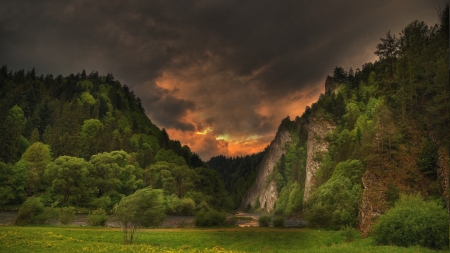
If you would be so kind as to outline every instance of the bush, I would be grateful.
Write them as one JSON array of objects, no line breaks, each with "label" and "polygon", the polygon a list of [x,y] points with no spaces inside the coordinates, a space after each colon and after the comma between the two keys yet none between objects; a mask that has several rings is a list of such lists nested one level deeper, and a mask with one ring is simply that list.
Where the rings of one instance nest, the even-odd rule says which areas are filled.
[{"label": "bush", "polygon": [[346,226],[341,229],[341,234],[345,237],[347,242],[351,242],[360,237],[360,233],[354,228],[350,226]]},{"label": "bush", "polygon": [[206,212],[211,210],[211,209],[207,203],[208,202],[202,201],[201,201],[197,207],[197,210],[200,211],[204,211]]},{"label": "bush", "polygon": [[193,200],[190,198],[185,198],[181,200],[181,210],[180,214],[183,215],[193,215],[195,212],[196,206],[194,200]]},{"label": "bush", "polygon": [[168,195],[164,196],[164,204],[166,211],[166,213],[175,215],[180,213],[180,212],[182,208],[182,202],[177,196],[173,194],[174,195]]},{"label": "bush", "polygon": [[25,201],[19,209],[18,214],[15,220],[15,224],[20,225],[31,224],[36,223],[40,223],[40,218],[39,216],[44,212],[45,208],[43,204],[38,197],[30,197]]},{"label": "bush", "polygon": [[376,243],[384,245],[395,245],[407,247],[417,245],[434,249],[441,249],[448,248],[449,240],[449,233],[448,214],[444,207],[433,201],[426,202],[419,196],[401,196],[400,200],[396,203],[395,207],[391,209],[379,218],[377,222],[372,228],[373,238]]},{"label": "bush", "polygon": [[108,209],[111,205],[111,198],[108,196],[103,196],[99,198],[95,198],[90,201],[89,204],[92,207],[100,209],[100,208],[104,209]]},{"label": "bush", "polygon": [[259,217],[258,222],[260,227],[269,227],[272,219],[271,216],[267,215],[264,215]]},{"label": "bush", "polygon": [[108,216],[106,212],[103,208],[100,208],[95,210],[87,216],[87,221],[90,226],[105,226],[106,223],[108,219]]},{"label": "bush", "polygon": [[52,206],[50,207],[45,207],[43,213],[42,213],[36,217],[36,221],[35,223],[43,224],[45,223],[49,223],[54,224],[58,222],[59,214],[59,208],[56,208]]},{"label": "bush", "polygon": [[285,227],[285,218],[283,216],[279,216],[273,219],[273,226],[276,227]]},{"label": "bush", "polygon": [[224,213],[213,210],[209,211],[199,211],[196,216],[195,219],[195,225],[199,227],[205,227],[222,226],[227,224],[226,221],[226,214]]},{"label": "bush", "polygon": [[75,212],[75,208],[71,206],[67,207],[64,207],[60,209],[59,216],[59,221],[63,224],[67,224],[71,223],[75,220],[76,216]]}]

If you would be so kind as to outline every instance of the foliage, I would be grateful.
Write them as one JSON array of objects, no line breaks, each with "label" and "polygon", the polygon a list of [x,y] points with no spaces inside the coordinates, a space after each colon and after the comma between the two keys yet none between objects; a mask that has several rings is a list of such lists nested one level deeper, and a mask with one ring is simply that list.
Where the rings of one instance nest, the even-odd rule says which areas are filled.
[{"label": "foliage", "polygon": [[305,215],[311,226],[316,227],[339,227],[347,225],[355,226],[358,213],[358,203],[362,193],[362,188],[360,183],[360,179],[364,170],[363,164],[358,160],[351,160],[342,162],[337,165],[330,180],[328,181],[313,192],[308,200]]},{"label": "foliage", "polygon": [[438,152],[437,154],[438,149],[437,145],[436,145],[429,140],[427,139],[426,138],[424,146],[419,156],[417,161],[419,168],[419,170],[429,177],[433,178],[433,179],[437,178],[437,168]]},{"label": "foliage", "polygon": [[255,154],[242,157],[226,157],[222,155],[211,158],[207,163],[210,168],[217,171],[220,175],[221,180],[224,182],[225,188],[229,194],[233,204],[234,208],[238,208],[242,201],[244,195],[253,183],[257,174],[257,167],[263,157],[265,152],[261,152]]},{"label": "foliage", "polygon": [[214,227],[227,225],[226,219],[226,215],[225,213],[213,210],[209,210],[211,211],[199,211],[196,215],[195,220],[194,222],[197,227]]},{"label": "foliage", "polygon": [[354,228],[349,226],[346,226],[341,229],[341,232],[343,236],[344,236],[347,242],[352,242],[360,237],[360,233]]},{"label": "foliage", "polygon": [[426,202],[419,196],[411,196],[403,195],[393,208],[383,215],[379,217],[377,222],[372,230],[374,241],[379,244],[386,245],[396,245],[406,247],[417,245],[434,249],[448,249],[449,241],[449,231],[448,214],[443,206],[433,201]]},{"label": "foliage", "polygon": [[61,156],[48,165],[45,171],[45,176],[51,184],[51,191],[60,201],[64,203],[79,204],[88,193],[89,189],[87,189],[87,178],[91,165],[82,158],[79,158],[67,156]]},{"label": "foliage", "polygon": [[105,226],[106,223],[108,219],[108,216],[106,212],[103,208],[99,208],[89,213],[89,215],[87,217],[87,221],[90,226]]},{"label": "foliage", "polygon": [[60,208],[59,213],[59,221],[63,224],[68,224],[73,222],[74,221],[76,217],[75,208],[71,206],[67,207],[64,207]]},{"label": "foliage", "polygon": [[124,244],[133,244],[135,232],[140,228],[143,227],[157,226],[162,222],[165,216],[165,209],[163,203],[163,195],[161,190],[149,188],[145,188],[135,192],[135,193],[125,197],[115,206],[115,218],[120,222],[122,227]]},{"label": "foliage", "polygon": [[269,227],[272,220],[272,216],[268,215],[263,215],[258,218],[258,223],[260,227]]},{"label": "foliage", "polygon": [[[58,199],[69,205],[84,207],[101,207],[109,209],[123,197],[147,186],[159,188],[157,184],[146,182],[144,171],[159,161],[177,165],[169,169],[173,180],[166,185],[168,195],[175,193],[181,200],[188,191],[199,192],[194,183],[197,177],[193,168],[207,167],[196,154],[178,141],[171,140],[165,130],[157,128],[144,113],[141,101],[127,86],[114,79],[112,75],[102,76],[96,72],[72,74],[66,77],[49,75],[37,77],[32,70],[27,73],[23,70],[14,72],[2,65],[0,83],[0,108],[4,108],[5,113],[0,115],[0,161],[8,171],[0,181],[0,188],[3,195],[2,205],[22,203],[26,197],[35,194],[44,194],[46,202],[52,202]],[[82,158],[87,162],[85,168],[66,166],[74,173],[58,173],[63,170],[61,160],[68,159],[66,163],[73,163],[75,158]],[[204,194],[204,200],[217,199]],[[196,203],[203,201],[195,199]]]},{"label": "foliage", "polygon": [[27,165],[27,189],[42,190],[45,185],[44,172],[46,167],[52,160],[51,151],[48,145],[46,145],[41,142],[35,142],[29,147],[27,149],[23,154],[21,159],[25,161]]},{"label": "foliage", "polygon": [[4,122],[1,122],[0,127],[0,135],[2,142],[0,142],[0,161],[7,163],[11,163],[16,161],[27,147],[22,145],[23,141],[23,132],[24,132],[27,120],[24,113],[23,109],[17,105],[4,107],[0,108],[10,108],[7,113],[6,118],[0,118]]},{"label": "foliage", "polygon": [[272,222],[273,223],[273,227],[285,227],[285,218],[282,216],[278,216],[274,218]]},{"label": "foliage", "polygon": [[195,201],[190,198],[186,198],[180,199],[177,196],[173,195],[166,196],[168,195],[164,196],[164,203],[166,211],[166,213],[174,215],[192,215],[195,213],[196,207]]},{"label": "foliage", "polygon": [[194,201],[190,198],[183,198],[181,201],[181,207],[180,214],[183,215],[192,215],[194,214],[196,209],[196,205]]},{"label": "foliage", "polygon": [[28,224],[39,223],[40,221],[39,217],[44,211],[44,206],[38,197],[30,197],[25,201],[19,209],[18,214],[15,220],[15,224],[20,225],[24,225]]}]

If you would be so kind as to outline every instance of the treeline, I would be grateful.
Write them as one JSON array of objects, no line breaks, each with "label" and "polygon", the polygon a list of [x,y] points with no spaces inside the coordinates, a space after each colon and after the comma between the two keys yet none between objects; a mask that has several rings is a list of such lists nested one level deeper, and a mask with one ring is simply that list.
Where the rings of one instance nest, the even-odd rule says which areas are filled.
[{"label": "treeline", "polygon": [[0,183],[1,205],[21,204],[28,196],[41,196],[41,200],[47,205],[59,200],[62,205],[110,208],[122,198],[142,188],[150,186],[157,189],[163,189],[168,207],[168,212],[178,213],[183,199],[188,199],[196,204],[216,209],[229,209],[230,202],[219,176],[215,171],[206,168],[206,164],[186,146],[181,146],[179,141],[170,140],[165,130],[161,130],[152,123],[145,114],[140,99],[125,85],[114,79],[112,75],[100,76],[97,72],[72,74],[66,77],[47,75],[36,76],[34,69],[26,73],[22,70],[13,72],[4,65],[0,70],[0,107],[4,113],[0,114]]}]

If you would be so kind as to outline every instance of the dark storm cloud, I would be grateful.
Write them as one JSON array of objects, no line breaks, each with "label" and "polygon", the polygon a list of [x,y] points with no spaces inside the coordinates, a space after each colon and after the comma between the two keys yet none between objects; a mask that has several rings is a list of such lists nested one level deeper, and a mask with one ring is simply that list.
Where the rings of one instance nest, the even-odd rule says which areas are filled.
[{"label": "dark storm cloud", "polygon": [[159,109],[151,112],[151,113],[155,118],[159,119],[159,123],[166,127],[179,129],[185,131],[192,131],[196,130],[195,125],[183,122],[180,119],[185,115],[187,111],[191,110],[192,111],[195,107],[193,102],[182,99],[176,98],[170,95],[164,97],[147,106],[151,108],[157,108]]},{"label": "dark storm cloud", "polygon": [[[141,99],[148,115],[158,126],[186,131],[200,131],[207,127],[213,128],[216,135],[228,134],[238,136],[254,134],[262,136],[273,135],[280,121],[289,111],[295,103],[303,105],[322,92],[326,75],[331,74],[335,66],[356,69],[366,62],[374,59],[375,46],[388,30],[397,33],[415,19],[424,20],[430,25],[438,21],[436,9],[444,6],[446,0],[342,1],[326,0],[320,1],[230,0],[226,1],[212,0],[184,1],[175,0],[153,1],[92,1],[84,0],[62,1],[15,1],[7,0],[0,3],[0,64],[6,64],[13,70],[36,68],[38,74],[60,74],[67,75],[71,73],[97,71],[101,74],[113,73],[115,78],[133,89]],[[210,143],[214,143],[214,138],[209,138]]]}]

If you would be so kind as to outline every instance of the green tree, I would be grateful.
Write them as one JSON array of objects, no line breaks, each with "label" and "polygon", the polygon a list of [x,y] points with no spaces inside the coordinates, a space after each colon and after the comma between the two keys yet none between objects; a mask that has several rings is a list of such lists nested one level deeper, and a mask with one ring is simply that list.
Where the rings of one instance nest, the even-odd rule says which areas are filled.
[{"label": "green tree", "polygon": [[183,198],[188,191],[194,188],[194,183],[195,177],[196,175],[194,170],[186,166],[178,166],[172,169],[172,173],[174,181],[174,188],[175,192],[179,198]]},{"label": "green tree", "polygon": [[23,138],[22,133],[25,128],[27,120],[21,107],[16,105],[8,110],[6,119],[0,127],[0,136],[2,141],[0,143],[0,158],[6,163],[13,163],[17,161],[23,151],[21,145],[21,138]]},{"label": "green tree", "polygon": [[180,166],[185,165],[186,165],[186,161],[181,157],[176,154],[171,150],[160,149],[157,153],[155,157],[155,161],[164,161],[169,163],[173,163]]},{"label": "green tree", "polygon": [[85,159],[89,159],[89,157],[97,153],[101,150],[101,143],[99,139],[99,137],[104,128],[104,125],[97,119],[87,119],[89,120],[85,120],[80,133],[81,140],[83,153]]},{"label": "green tree", "polygon": [[80,204],[80,202],[89,200],[85,198],[88,193],[87,177],[89,174],[89,168],[91,165],[82,158],[66,156],[61,156],[47,166],[45,172],[45,176],[51,183],[51,189],[52,193],[57,195],[58,199],[64,203]]},{"label": "green tree", "polygon": [[124,197],[115,207],[115,218],[120,222],[122,227],[124,244],[133,244],[135,237],[135,233],[139,228],[144,227],[157,226],[165,219],[165,211],[163,195],[161,190],[149,188],[145,188],[135,192],[134,194]]},{"label": "green tree", "polygon": [[14,189],[16,186],[14,183],[14,173],[13,166],[9,164],[7,164],[0,162],[0,206],[2,206],[7,204],[15,198]]},{"label": "green tree", "polygon": [[[116,151],[100,153],[92,156],[90,162],[93,166],[91,174],[92,176],[93,184],[99,191],[100,196],[115,193],[125,194],[127,195],[133,193],[136,189],[142,185],[142,180],[136,177],[136,167],[130,164],[131,155],[121,149],[120,151]],[[113,198],[113,204],[116,203]]]},{"label": "green tree", "polygon": [[47,166],[52,160],[51,152],[49,146],[44,144],[40,142],[35,142],[25,151],[21,158],[26,164],[27,169],[26,182],[26,191],[31,195],[35,192],[41,190],[45,190],[47,185],[44,178],[44,173]]},{"label": "green tree", "polygon": [[395,61],[398,56],[400,43],[399,39],[394,36],[396,35],[391,35],[390,31],[388,31],[387,35],[386,33],[386,38],[381,38],[379,39],[383,42],[376,46],[377,50],[377,51],[373,52],[378,56],[380,56],[380,59],[387,60],[390,64],[391,70],[390,72],[392,77],[394,76],[395,72]]}]

